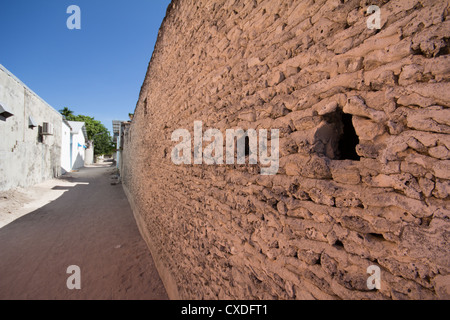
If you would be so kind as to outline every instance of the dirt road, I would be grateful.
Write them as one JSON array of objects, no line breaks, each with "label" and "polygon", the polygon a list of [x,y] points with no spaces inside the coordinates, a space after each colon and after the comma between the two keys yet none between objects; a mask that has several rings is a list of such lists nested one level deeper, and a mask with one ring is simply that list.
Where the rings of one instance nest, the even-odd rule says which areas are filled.
[{"label": "dirt road", "polygon": [[[166,293],[147,247],[140,235],[131,210],[121,185],[111,185],[111,174],[113,170],[109,165],[96,165],[79,171],[62,180],[60,184],[51,188],[47,192],[64,192],[58,198],[0,228],[0,299],[162,299],[167,299]],[[67,274],[67,268],[73,265],[80,267],[80,277],[81,289],[69,290],[66,283],[71,274]]]}]

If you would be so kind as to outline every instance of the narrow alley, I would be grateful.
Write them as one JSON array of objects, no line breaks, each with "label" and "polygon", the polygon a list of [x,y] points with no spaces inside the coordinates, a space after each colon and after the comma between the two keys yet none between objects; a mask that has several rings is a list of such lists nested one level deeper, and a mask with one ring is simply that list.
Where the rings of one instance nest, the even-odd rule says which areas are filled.
[{"label": "narrow alley", "polygon": [[[48,190],[63,190],[62,195],[40,208],[18,218],[12,222],[0,228],[0,299],[147,299],[166,300],[167,295],[148,249],[138,230],[129,204],[120,184],[116,185],[111,184],[111,176],[114,170],[109,162],[84,168],[61,179],[61,183]],[[71,274],[67,272],[69,266],[79,266],[81,289],[68,289],[67,282]]]}]

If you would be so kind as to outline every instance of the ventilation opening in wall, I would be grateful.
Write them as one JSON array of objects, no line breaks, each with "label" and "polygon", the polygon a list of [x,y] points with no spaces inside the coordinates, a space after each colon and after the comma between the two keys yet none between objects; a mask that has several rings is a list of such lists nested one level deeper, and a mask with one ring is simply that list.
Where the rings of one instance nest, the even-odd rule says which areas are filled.
[{"label": "ventilation opening in wall", "polygon": [[145,98],[144,103],[144,116],[147,116],[148,112],[148,109],[147,98]]},{"label": "ventilation opening in wall", "polygon": [[356,153],[356,147],[359,143],[359,139],[354,128],[352,120],[352,115],[341,112],[342,116],[342,120],[343,132],[339,140],[338,144],[339,156],[339,160],[360,160],[360,156]]},{"label": "ventilation opening in wall", "polygon": [[247,158],[250,154],[250,140],[247,134],[245,137],[245,155]]},{"label": "ventilation opening in wall", "polygon": [[[352,115],[344,113],[341,109],[337,109],[336,111],[325,115],[323,117],[328,124],[320,134],[322,139],[320,140],[326,140],[329,142],[325,147],[325,155],[331,159],[338,160],[353,160],[358,161],[360,158],[356,151],[356,148],[359,143],[359,139],[354,128],[352,120]],[[327,136],[329,137],[322,137]]]}]

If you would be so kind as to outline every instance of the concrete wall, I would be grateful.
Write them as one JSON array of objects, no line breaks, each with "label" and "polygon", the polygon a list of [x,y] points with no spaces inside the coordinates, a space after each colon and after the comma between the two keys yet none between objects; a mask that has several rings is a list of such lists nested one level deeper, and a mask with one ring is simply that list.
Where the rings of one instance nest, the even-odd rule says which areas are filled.
[{"label": "concrete wall", "polygon": [[130,122],[124,122],[121,122],[119,132],[119,134],[117,138],[117,143],[116,164],[117,169],[118,168],[120,173],[127,168],[124,167],[124,162],[122,158],[124,156],[123,154],[123,150],[125,146],[126,142],[124,139],[128,136],[128,134],[130,126]]},{"label": "concrete wall", "polygon": [[[450,133],[449,39],[450,33],[448,1],[369,1],[381,7],[381,30],[368,30],[367,1],[351,0],[288,1],[284,0],[248,1],[230,0],[214,1],[180,0],[173,2],[163,24],[142,89],[130,130],[125,132],[122,177],[140,229],[151,250],[171,298],[316,299],[449,299],[450,261],[449,249]],[[203,129],[259,128],[280,129],[280,169],[275,176],[261,176],[259,165],[175,165],[171,162],[172,132],[182,128],[192,132],[195,120],[203,120]],[[381,268],[381,289],[369,290],[367,286],[367,268],[372,265]]]},{"label": "concrete wall", "polygon": [[92,140],[87,149],[85,149],[85,165],[90,165],[94,163],[94,145]]},{"label": "concrete wall", "polygon": [[129,165],[129,161],[127,156],[129,155],[130,139],[129,141],[130,135],[130,122],[122,122],[120,128],[120,132],[119,136],[117,140],[117,150],[118,148],[117,157],[117,167],[121,175],[129,176],[131,173],[127,171]]},{"label": "concrete wall", "polygon": [[[61,139],[62,116],[15,77],[0,64],[0,103],[6,106],[11,110],[14,116],[0,122],[0,192],[16,187],[26,187],[59,176],[61,172]],[[30,115],[40,127],[45,122],[53,123],[54,128],[54,135],[44,136],[41,143],[39,139],[38,128],[30,129],[28,125]]]},{"label": "concrete wall", "polygon": [[121,161],[121,152],[122,154],[121,147],[121,137],[120,134],[117,138],[117,150],[113,157],[116,162],[116,166],[119,170],[120,169]]}]

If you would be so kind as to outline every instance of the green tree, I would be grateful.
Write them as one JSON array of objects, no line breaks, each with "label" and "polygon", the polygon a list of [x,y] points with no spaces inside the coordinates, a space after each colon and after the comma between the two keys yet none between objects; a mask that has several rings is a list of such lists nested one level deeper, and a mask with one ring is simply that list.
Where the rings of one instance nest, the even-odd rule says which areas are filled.
[{"label": "green tree", "polygon": [[[74,115],[72,111],[67,108],[61,109],[60,113],[64,115],[68,121],[79,121],[85,123],[88,139],[90,141],[94,141],[94,155],[108,154],[112,154],[116,149],[110,134],[108,130],[100,121],[96,120],[92,117],[83,115]],[[63,114],[66,113],[67,115]]]},{"label": "green tree", "polygon": [[92,117],[87,116],[83,115],[80,115],[73,117],[74,119],[70,121],[80,121],[85,123],[87,133],[89,141],[94,141],[94,152],[96,155],[105,154],[111,154],[114,147],[111,136],[108,130],[100,121],[96,120]]},{"label": "green tree", "polygon": [[59,111],[66,119],[70,117],[74,116],[74,112],[67,107],[62,108],[64,109],[59,110]]}]

